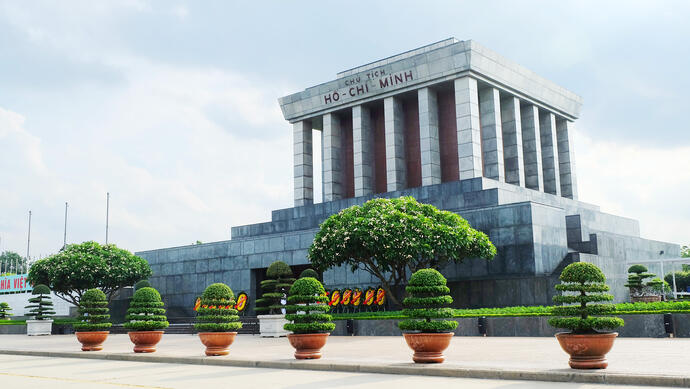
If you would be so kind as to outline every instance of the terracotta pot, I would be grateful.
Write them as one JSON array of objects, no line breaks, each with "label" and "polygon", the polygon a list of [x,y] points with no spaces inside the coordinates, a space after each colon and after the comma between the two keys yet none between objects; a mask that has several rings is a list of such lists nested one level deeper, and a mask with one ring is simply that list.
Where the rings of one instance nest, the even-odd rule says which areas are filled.
[{"label": "terracotta pot", "polygon": [[608,365],[606,355],[611,349],[618,333],[615,332],[611,333],[585,334],[559,333],[555,335],[564,351],[570,355],[569,364],[571,368],[578,369],[605,369]]},{"label": "terracotta pot", "polygon": [[414,350],[413,361],[416,363],[442,363],[444,360],[443,352],[449,345],[454,333],[450,332],[445,333],[402,333],[409,347]]},{"label": "terracotta pot", "polygon": [[134,344],[134,353],[151,353],[156,351],[156,346],[160,341],[164,332],[165,331],[133,331],[128,333],[130,339]]},{"label": "terracotta pot", "polygon": [[75,333],[77,339],[82,345],[82,351],[101,351],[104,347],[102,345],[108,337],[109,331],[81,331]]},{"label": "terracotta pot", "polygon": [[320,359],[322,355],[321,349],[326,343],[329,333],[314,333],[310,334],[288,334],[287,336],[291,345],[297,350],[294,355],[296,359]]},{"label": "terracotta pot", "polygon": [[235,339],[237,332],[201,332],[199,335],[200,340],[206,347],[205,354],[208,356],[214,356],[229,355],[229,347]]}]

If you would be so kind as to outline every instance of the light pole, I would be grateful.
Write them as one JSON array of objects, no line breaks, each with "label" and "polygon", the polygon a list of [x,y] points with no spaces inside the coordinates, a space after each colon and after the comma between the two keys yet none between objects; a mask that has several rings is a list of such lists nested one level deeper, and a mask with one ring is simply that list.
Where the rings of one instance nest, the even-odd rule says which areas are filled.
[{"label": "light pole", "polygon": [[106,222],[105,239],[105,243],[107,246],[108,242],[108,237],[109,217],[109,200],[110,196],[108,191],[107,193],[107,197],[106,212]]},{"label": "light pole", "polygon": [[32,213],[30,209],[29,211],[28,230],[27,247],[26,262],[28,263],[30,256],[30,246],[31,226],[31,221]]},{"label": "light pole", "polygon": [[65,208],[64,225],[64,229],[63,246],[63,250],[66,246],[66,238],[67,220],[68,204],[69,203],[65,202]]}]

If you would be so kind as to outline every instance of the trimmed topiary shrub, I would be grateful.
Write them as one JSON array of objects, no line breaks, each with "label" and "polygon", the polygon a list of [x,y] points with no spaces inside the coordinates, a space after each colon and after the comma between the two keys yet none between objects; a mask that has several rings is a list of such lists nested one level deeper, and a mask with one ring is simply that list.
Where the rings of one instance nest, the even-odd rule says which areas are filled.
[{"label": "trimmed topiary shrub", "polygon": [[144,287],[135,292],[125,317],[126,322],[122,325],[126,328],[135,331],[148,331],[163,330],[169,326],[165,313],[164,304],[159,293],[156,289],[149,287]]},{"label": "trimmed topiary shrub", "polygon": [[260,283],[263,293],[261,298],[256,300],[256,306],[255,310],[257,314],[280,314],[283,307],[282,301],[295,280],[291,269],[289,265],[282,261],[275,261],[268,268],[266,274],[267,279]]},{"label": "trimmed topiary shrub", "polygon": [[310,268],[308,268],[301,272],[299,278],[303,278],[308,277],[319,279],[319,277],[318,273],[314,270]]},{"label": "trimmed topiary shrub", "polygon": [[299,279],[291,286],[287,300],[288,304],[285,308],[288,313],[285,318],[293,323],[284,324],[285,330],[298,334],[323,333],[330,332],[335,329],[335,324],[331,322],[332,316],[326,313],[331,309],[327,304],[328,298],[325,294],[325,290],[320,281],[312,277],[305,277]]},{"label": "trimmed topiary shrub", "polygon": [[197,322],[194,326],[197,331],[202,332],[231,332],[236,331],[242,327],[242,323],[239,320],[238,311],[234,308],[235,302],[235,297],[233,292],[230,287],[222,283],[214,283],[206,288],[201,297],[201,306],[197,312]]},{"label": "trimmed topiary shrub", "polygon": [[649,273],[647,267],[640,265],[631,265],[628,270],[628,282],[624,285],[630,289],[631,296],[643,296],[647,294],[645,288],[645,279],[655,277],[655,274]]},{"label": "trimmed topiary shrub", "polygon": [[37,297],[29,298],[30,305],[24,307],[30,311],[25,315],[31,317],[35,320],[48,320],[56,313],[53,310],[53,303],[50,297],[51,292],[48,286],[40,284],[34,287],[32,291],[32,295],[37,295]]},{"label": "trimmed topiary shrub", "polygon": [[12,310],[8,303],[4,302],[0,302],[0,320],[6,320],[10,319],[10,316],[12,316],[10,312]]},{"label": "trimmed topiary shrub", "polygon": [[73,324],[73,328],[77,331],[107,331],[112,325],[109,321],[110,318],[107,299],[105,293],[98,289],[89,289],[82,295],[78,309],[79,316],[76,318],[79,322]]},{"label": "trimmed topiary shrub", "polygon": [[547,321],[552,327],[569,329],[576,334],[586,334],[597,333],[597,330],[611,330],[624,325],[624,321],[616,317],[603,317],[599,316],[615,312],[615,306],[611,304],[588,304],[593,302],[612,301],[614,296],[605,292],[609,291],[609,286],[605,284],[606,278],[602,271],[595,265],[583,262],[577,262],[569,265],[564,269],[559,278],[563,282],[555,286],[556,290],[563,292],[573,292],[565,295],[558,295],[553,297],[554,302],[566,304],[578,304],[580,305],[556,306],[551,310],[554,316],[573,316],[571,317],[557,317],[551,318]]},{"label": "trimmed topiary shrub", "polygon": [[152,286],[148,280],[144,279],[139,281],[134,285],[134,289],[135,291],[145,287],[152,287]]},{"label": "trimmed topiary shrub", "polygon": [[405,290],[410,296],[404,299],[403,304],[405,308],[402,312],[408,319],[399,322],[398,327],[404,331],[416,331],[426,333],[452,332],[457,326],[459,322],[448,320],[433,320],[453,317],[453,311],[449,306],[454,301],[450,295],[450,289],[446,286],[447,282],[446,278],[435,269],[422,269],[413,273]]}]

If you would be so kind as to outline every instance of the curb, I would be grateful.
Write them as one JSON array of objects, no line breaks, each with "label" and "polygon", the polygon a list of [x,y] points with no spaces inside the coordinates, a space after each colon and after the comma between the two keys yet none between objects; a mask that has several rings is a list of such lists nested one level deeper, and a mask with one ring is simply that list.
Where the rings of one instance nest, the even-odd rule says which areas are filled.
[{"label": "curb", "polygon": [[159,356],[154,354],[108,354],[77,352],[62,352],[15,350],[0,350],[0,354],[30,356],[143,362],[154,363],[167,363],[255,368],[289,369],[346,372],[450,377],[463,378],[515,380],[621,385],[661,386],[672,387],[690,387],[690,376],[660,375],[613,373],[598,371],[577,371],[569,369],[557,370],[516,370],[452,367],[441,365],[392,364],[377,366],[338,362],[286,360],[261,361],[198,356],[192,357]]}]

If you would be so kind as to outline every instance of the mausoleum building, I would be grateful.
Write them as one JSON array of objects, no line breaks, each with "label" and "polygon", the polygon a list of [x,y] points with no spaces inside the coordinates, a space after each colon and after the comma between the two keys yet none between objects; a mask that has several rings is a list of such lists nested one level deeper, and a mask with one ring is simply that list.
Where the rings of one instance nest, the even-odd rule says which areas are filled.
[{"label": "mausoleum building", "polygon": [[[299,270],[308,267],[307,251],[321,221],[337,211],[373,198],[407,195],[464,216],[472,226],[487,233],[499,252],[492,262],[473,260],[444,268],[457,307],[469,307],[550,304],[556,278],[564,266],[577,260],[595,263],[605,271],[619,301],[627,299],[625,261],[679,257],[679,245],[641,239],[638,221],[601,212],[599,207],[578,201],[575,156],[572,139],[573,127],[582,106],[581,97],[472,41],[459,41],[452,38],[338,73],[336,79],[278,99],[285,119],[292,124],[294,153],[294,207],[273,211],[272,221],[231,228],[231,240],[207,244],[161,249],[137,253],[148,260],[154,272],[151,283],[160,290],[168,306],[179,316],[189,316],[196,297],[212,282],[226,282],[236,291],[248,291],[252,303],[268,264],[281,259]],[[367,273],[340,268],[327,271],[322,276],[327,288],[378,286],[377,280]],[[314,165],[321,163],[322,201],[314,201]],[[321,136],[321,161],[314,161],[314,136]]]}]

